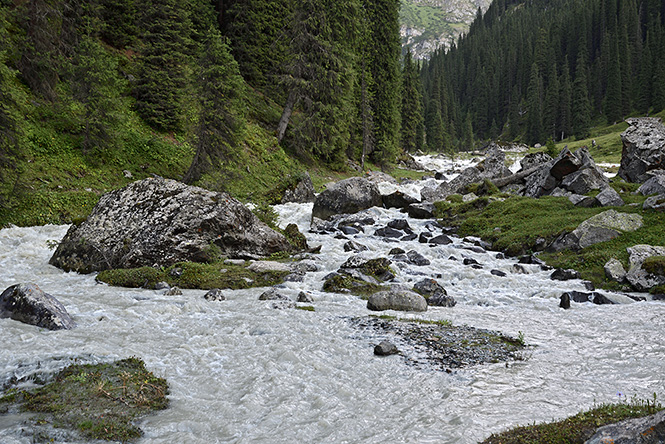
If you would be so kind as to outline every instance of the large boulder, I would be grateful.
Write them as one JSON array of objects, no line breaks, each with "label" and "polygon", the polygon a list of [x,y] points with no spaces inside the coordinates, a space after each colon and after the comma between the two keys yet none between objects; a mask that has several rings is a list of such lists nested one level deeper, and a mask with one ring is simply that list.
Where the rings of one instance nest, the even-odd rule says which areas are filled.
[{"label": "large boulder", "polygon": [[588,193],[593,190],[600,190],[609,186],[609,181],[597,167],[589,167],[577,171],[564,177],[561,186],[567,190],[576,194],[583,195]]},{"label": "large boulder", "polygon": [[0,296],[0,318],[10,318],[28,324],[33,325],[51,330],[70,329],[74,328],[76,324],[68,313],[64,306],[56,299],[52,296],[42,291],[36,284],[29,283],[14,285],[6,289]]},{"label": "large boulder", "polygon": [[497,143],[491,143],[486,152],[486,158],[475,167],[480,171],[482,177],[485,178],[491,179],[509,176],[512,172],[505,166],[505,160],[506,158],[505,153]]},{"label": "large boulder", "polygon": [[665,442],[665,411],[662,411],[650,416],[625,420],[617,423],[604,426],[597,429],[595,434],[583,444],[606,444],[610,443],[623,444],[659,444]]},{"label": "large boulder", "polygon": [[665,194],[661,194],[649,197],[645,201],[643,205],[643,210],[661,211],[665,211]]},{"label": "large boulder", "polygon": [[286,203],[292,202],[297,203],[306,203],[315,201],[315,190],[310,175],[306,172],[294,188],[285,190],[285,192],[281,202]]},{"label": "large boulder", "polygon": [[286,238],[263,223],[244,205],[226,193],[213,192],[160,177],[155,177],[135,182],[125,187],[103,195],[85,222],[70,228],[50,260],[51,264],[68,271],[87,273],[109,269],[159,265],[169,266],[182,261],[205,262],[225,255],[231,258],[256,258],[291,249]]},{"label": "large boulder", "polygon": [[656,169],[665,169],[665,129],[660,118],[649,118],[645,117],[628,119],[625,121],[631,126],[621,135],[623,146],[621,164],[618,172],[618,176],[629,182],[643,183],[650,178],[647,172]]},{"label": "large boulder", "polygon": [[427,311],[427,302],[423,296],[414,292],[405,290],[388,290],[386,291],[381,291],[370,296],[367,303],[367,309],[375,311],[393,310],[402,311],[413,311],[420,312]]},{"label": "large boulder", "polygon": [[544,165],[553,161],[553,158],[545,152],[536,152],[534,153],[528,153],[525,157],[521,159],[520,164],[521,168],[518,172],[526,171],[537,166]]},{"label": "large boulder", "polygon": [[321,219],[326,220],[337,214],[352,214],[376,206],[382,206],[382,198],[377,186],[365,178],[357,177],[353,177],[333,184],[317,196],[312,212],[312,216]]},{"label": "large boulder", "polygon": [[643,220],[642,216],[638,214],[620,213],[614,210],[609,210],[592,217],[583,222],[572,232],[561,236],[550,246],[550,250],[557,251],[565,249],[579,250],[595,244],[613,239],[617,237],[623,232],[630,232],[639,229],[643,224]]},{"label": "large boulder", "polygon": [[596,202],[602,207],[613,206],[623,206],[625,203],[617,191],[612,188],[608,186],[601,191],[595,198]]},{"label": "large boulder", "polygon": [[665,256],[665,247],[661,246],[640,245],[636,245],[627,249],[629,256],[630,267],[626,275],[626,279],[637,291],[647,291],[653,287],[665,284],[665,277],[660,275],[655,275],[648,272],[642,267],[645,260],[650,257],[657,256]]}]

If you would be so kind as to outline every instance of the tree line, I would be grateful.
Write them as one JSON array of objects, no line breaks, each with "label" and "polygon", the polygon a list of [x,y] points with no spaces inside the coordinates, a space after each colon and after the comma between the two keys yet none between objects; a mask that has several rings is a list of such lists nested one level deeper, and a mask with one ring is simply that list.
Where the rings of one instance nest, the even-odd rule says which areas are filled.
[{"label": "tree line", "polygon": [[543,144],[549,139],[556,141],[570,137],[585,138],[592,124],[619,122],[630,114],[647,114],[661,111],[665,106],[665,3],[660,0],[495,0],[484,15],[479,11],[468,32],[447,52],[439,51],[422,67],[421,76],[423,85],[427,148],[434,150],[470,148],[474,139],[500,138]]}]

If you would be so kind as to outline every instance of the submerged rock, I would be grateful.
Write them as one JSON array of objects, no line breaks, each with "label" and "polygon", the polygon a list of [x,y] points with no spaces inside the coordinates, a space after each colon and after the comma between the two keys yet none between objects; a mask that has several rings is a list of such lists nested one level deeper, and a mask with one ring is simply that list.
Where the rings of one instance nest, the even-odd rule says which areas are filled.
[{"label": "submerged rock", "polygon": [[52,296],[42,291],[36,284],[29,283],[27,284],[17,284],[6,289],[0,296],[0,318],[10,318],[28,324],[33,325],[51,330],[70,329],[74,328],[76,325],[64,306],[56,299]]},{"label": "submerged rock", "polygon": [[292,249],[286,238],[263,223],[244,205],[226,193],[213,192],[197,187],[189,186],[173,180],[156,177],[135,182],[125,187],[103,195],[87,219],[80,226],[72,225],[50,260],[50,264],[65,270],[86,273],[118,268],[135,268],[154,265],[167,266],[186,261],[204,262],[216,259],[224,255],[233,258],[256,258]]}]

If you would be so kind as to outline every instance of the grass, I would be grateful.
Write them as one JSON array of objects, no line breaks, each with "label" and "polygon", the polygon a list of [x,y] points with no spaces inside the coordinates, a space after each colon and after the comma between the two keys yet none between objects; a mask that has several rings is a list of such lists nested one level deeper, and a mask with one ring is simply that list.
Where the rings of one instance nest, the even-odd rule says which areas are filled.
[{"label": "grass", "polygon": [[662,410],[662,406],[656,401],[655,394],[653,400],[641,400],[633,399],[630,403],[603,404],[560,421],[519,427],[497,434],[493,434],[481,444],[582,444],[594,434],[596,429],[602,426],[615,423],[625,419],[642,417],[650,415]]},{"label": "grass", "polygon": [[132,269],[124,269],[106,270],[99,273],[96,279],[109,285],[133,288],[146,288],[153,289],[158,282],[165,282],[170,285],[185,289],[200,289],[207,290],[216,288],[223,289],[240,289],[278,285],[289,272],[272,271],[259,273],[246,269],[247,264],[243,265],[234,265],[221,262],[205,263],[183,262],[167,268],[144,267]]},{"label": "grass", "polygon": [[134,424],[135,420],[152,412],[168,408],[168,383],[162,378],[157,377],[146,369],[143,360],[133,357],[109,363],[92,365],[72,365],[59,372],[53,381],[37,389],[14,392],[0,399],[0,404],[17,404],[22,411],[39,413],[38,421],[48,423],[56,427],[74,429],[87,439],[96,439],[125,442],[134,441],[142,435],[142,431]]}]

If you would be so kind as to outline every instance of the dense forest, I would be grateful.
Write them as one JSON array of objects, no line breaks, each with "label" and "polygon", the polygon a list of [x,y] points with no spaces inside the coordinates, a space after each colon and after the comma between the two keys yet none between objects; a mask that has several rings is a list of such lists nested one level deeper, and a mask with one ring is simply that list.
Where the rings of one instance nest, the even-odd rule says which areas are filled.
[{"label": "dense forest", "polygon": [[661,111],[665,106],[665,1],[653,0],[495,0],[484,15],[479,12],[469,31],[448,52],[438,51],[422,68],[427,147],[431,150],[471,147],[474,139],[520,140],[529,144],[544,143],[549,139],[557,141],[571,137],[584,138],[593,124],[614,123],[629,115]]},{"label": "dense forest", "polygon": [[[349,158],[359,164],[366,160],[378,165],[394,164],[405,142],[409,148],[416,145],[416,131],[423,133],[419,70],[410,60],[402,73],[398,17],[400,0],[0,0],[0,173],[2,174],[1,210],[8,211],[8,201],[28,187],[50,182],[46,168],[54,162],[63,162],[71,176],[90,175],[90,166],[116,165],[119,169],[169,175],[196,184],[215,171],[238,169],[238,164],[264,162],[262,154],[249,158],[246,150],[259,145],[270,156],[279,150],[301,165],[320,164],[328,168],[345,169]],[[45,175],[28,184],[22,174],[26,163],[44,161]],[[149,159],[139,166],[130,164],[138,158]],[[410,94],[401,94],[403,78]],[[69,163],[80,164],[79,172]]]}]

